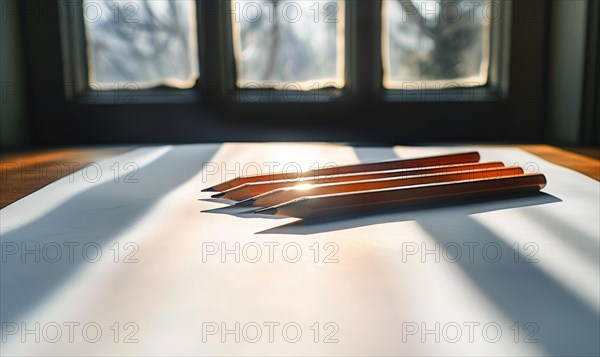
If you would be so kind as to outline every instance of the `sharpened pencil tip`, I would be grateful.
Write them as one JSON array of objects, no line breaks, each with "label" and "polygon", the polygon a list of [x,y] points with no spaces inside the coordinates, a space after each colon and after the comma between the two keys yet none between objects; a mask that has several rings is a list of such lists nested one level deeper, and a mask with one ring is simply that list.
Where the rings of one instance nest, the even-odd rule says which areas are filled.
[{"label": "sharpened pencil tip", "polygon": [[251,198],[244,200],[239,202],[234,205],[236,206],[252,206],[253,204],[256,200]]},{"label": "sharpened pencil tip", "polygon": [[259,214],[275,215],[277,213],[277,209],[275,208],[263,208],[265,209],[261,209],[254,211],[254,213]]},{"label": "sharpened pencil tip", "polygon": [[212,198],[219,198],[225,195],[225,193],[224,192],[220,192],[220,193],[215,194],[210,197]]},{"label": "sharpened pencil tip", "polygon": [[217,192],[217,190],[213,187],[215,186],[207,188],[206,188],[201,191],[202,192]]}]

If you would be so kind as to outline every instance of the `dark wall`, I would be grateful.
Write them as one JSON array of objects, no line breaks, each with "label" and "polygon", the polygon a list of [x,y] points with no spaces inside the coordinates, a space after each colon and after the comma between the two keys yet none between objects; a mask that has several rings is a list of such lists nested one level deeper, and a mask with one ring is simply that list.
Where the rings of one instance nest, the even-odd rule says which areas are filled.
[{"label": "dark wall", "polygon": [[0,84],[0,148],[22,146],[27,144],[28,132],[27,127],[26,86],[23,62],[22,41],[20,21],[18,14],[18,0],[0,0]]}]

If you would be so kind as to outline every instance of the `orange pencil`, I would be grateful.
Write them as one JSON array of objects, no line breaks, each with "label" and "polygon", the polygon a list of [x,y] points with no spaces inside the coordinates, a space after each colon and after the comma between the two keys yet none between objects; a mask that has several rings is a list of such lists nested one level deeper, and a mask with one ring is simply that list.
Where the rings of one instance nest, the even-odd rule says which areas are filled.
[{"label": "orange pencil", "polygon": [[546,184],[545,176],[541,174],[525,174],[498,178],[425,185],[386,189],[334,194],[321,196],[311,196],[299,198],[285,203],[255,211],[255,213],[304,218],[318,218],[342,214],[363,213],[373,210],[389,208],[398,208],[458,201],[467,199],[491,198],[505,195],[537,192],[543,188]]},{"label": "orange pencil", "polygon": [[[469,152],[467,153],[453,154],[420,158],[359,164],[325,168],[298,173],[297,177],[310,177],[326,175],[332,175],[348,173],[367,172],[434,166],[439,166],[466,163],[474,163],[480,161],[480,155],[476,152]],[[251,182],[269,181],[285,179],[291,179],[290,175],[286,173],[275,173],[273,174],[240,177],[221,183],[209,188],[204,189],[203,191],[222,191]]]}]

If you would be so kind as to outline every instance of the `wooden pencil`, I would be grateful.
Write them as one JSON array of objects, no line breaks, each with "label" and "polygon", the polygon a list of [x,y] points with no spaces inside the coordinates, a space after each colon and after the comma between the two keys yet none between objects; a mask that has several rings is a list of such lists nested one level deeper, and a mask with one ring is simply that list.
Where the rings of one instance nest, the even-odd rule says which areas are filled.
[{"label": "wooden pencil", "polygon": [[369,211],[390,208],[398,208],[458,201],[466,199],[473,199],[488,198],[512,194],[537,192],[546,185],[545,175],[540,174],[524,174],[520,175],[498,178],[425,185],[337,194],[304,197],[271,207],[266,208],[255,211],[256,213],[303,218],[307,219],[327,217],[342,214],[364,213]]},{"label": "wooden pencil", "polygon": [[470,171],[492,168],[499,168],[505,165],[500,162],[491,162],[489,163],[461,164],[432,167],[408,169],[391,170],[362,173],[355,173],[302,178],[298,180],[281,180],[246,183],[240,186],[212,195],[213,198],[219,198],[240,201],[245,200],[280,188],[311,184],[309,185],[320,184],[389,178],[396,177],[394,178],[420,175]]},{"label": "wooden pencil", "polygon": [[288,179],[296,179],[302,177],[312,177],[326,175],[332,175],[348,173],[367,172],[424,167],[433,166],[439,166],[466,163],[474,163],[480,161],[480,156],[478,152],[462,153],[400,160],[367,163],[324,168],[297,173],[292,174],[288,173],[276,173],[261,175],[238,177],[205,189],[202,191],[222,191],[245,184],[249,182],[255,182]]},{"label": "wooden pencil", "polygon": [[236,205],[243,206],[253,206],[268,207],[273,206],[305,196],[315,196],[340,193],[373,190],[416,185],[469,180],[490,179],[523,174],[523,170],[519,167],[505,167],[501,168],[487,169],[482,170],[439,174],[432,174],[419,176],[370,180],[312,185],[295,187],[281,188],[240,202]]}]

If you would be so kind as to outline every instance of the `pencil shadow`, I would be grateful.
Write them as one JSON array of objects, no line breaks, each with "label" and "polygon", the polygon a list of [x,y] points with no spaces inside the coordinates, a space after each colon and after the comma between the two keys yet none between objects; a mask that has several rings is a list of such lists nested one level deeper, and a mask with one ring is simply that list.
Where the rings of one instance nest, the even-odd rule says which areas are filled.
[{"label": "pencil shadow", "polygon": [[202,213],[223,214],[232,215],[238,217],[246,217],[249,215],[254,215],[254,211],[258,209],[257,207],[239,206],[230,205],[232,206],[227,206],[211,209],[201,211]]},{"label": "pencil shadow", "polygon": [[325,218],[301,220],[255,233],[258,234],[281,234],[306,235],[337,231],[360,227],[387,223],[418,220],[422,217],[437,212],[454,212],[465,216],[480,213],[522,207],[553,203],[562,201],[554,196],[542,192],[538,192],[533,194],[524,196],[514,196],[492,201],[475,201],[458,204],[448,204],[433,206],[427,206],[411,209],[402,208],[390,209],[350,215],[337,216]]},{"label": "pencil shadow", "polygon": [[255,211],[257,208],[255,207],[241,206],[229,205],[231,206],[227,206],[210,209],[200,211],[203,213],[226,214],[235,215],[240,213],[251,212]]},{"label": "pencil shadow", "polygon": [[227,206],[211,209],[201,211],[202,213],[221,214],[225,214],[241,218],[262,218],[276,220],[285,219],[286,217],[279,216],[268,214],[264,214],[256,213],[254,212],[261,207],[247,206],[231,206]]},{"label": "pencil shadow", "polygon": [[[1,237],[3,245],[8,242],[14,243],[23,249],[34,250],[37,245],[43,247],[49,243],[60,248],[75,246],[75,253],[70,258],[65,251],[57,262],[51,262],[55,255],[48,259],[42,255],[29,254],[24,258],[19,254],[3,259],[1,270],[0,289],[0,314],[2,321],[16,321],[41,303],[77,272],[90,263],[81,251],[82,247],[91,244],[99,246],[106,256],[110,254],[108,250],[112,241],[142,218],[163,197],[197,175],[218,150],[219,144],[201,146],[187,145],[174,147],[153,161],[139,168],[136,176],[138,183],[124,184],[122,178],[117,184],[111,180],[94,186],[78,194],[38,219],[20,228],[8,232]],[[95,254],[94,250],[90,249],[91,255]]]},{"label": "pencil shadow", "polygon": [[216,198],[204,198],[202,199],[198,199],[198,201],[208,202],[213,203],[219,203],[226,204],[230,205],[236,202],[231,200]]}]

